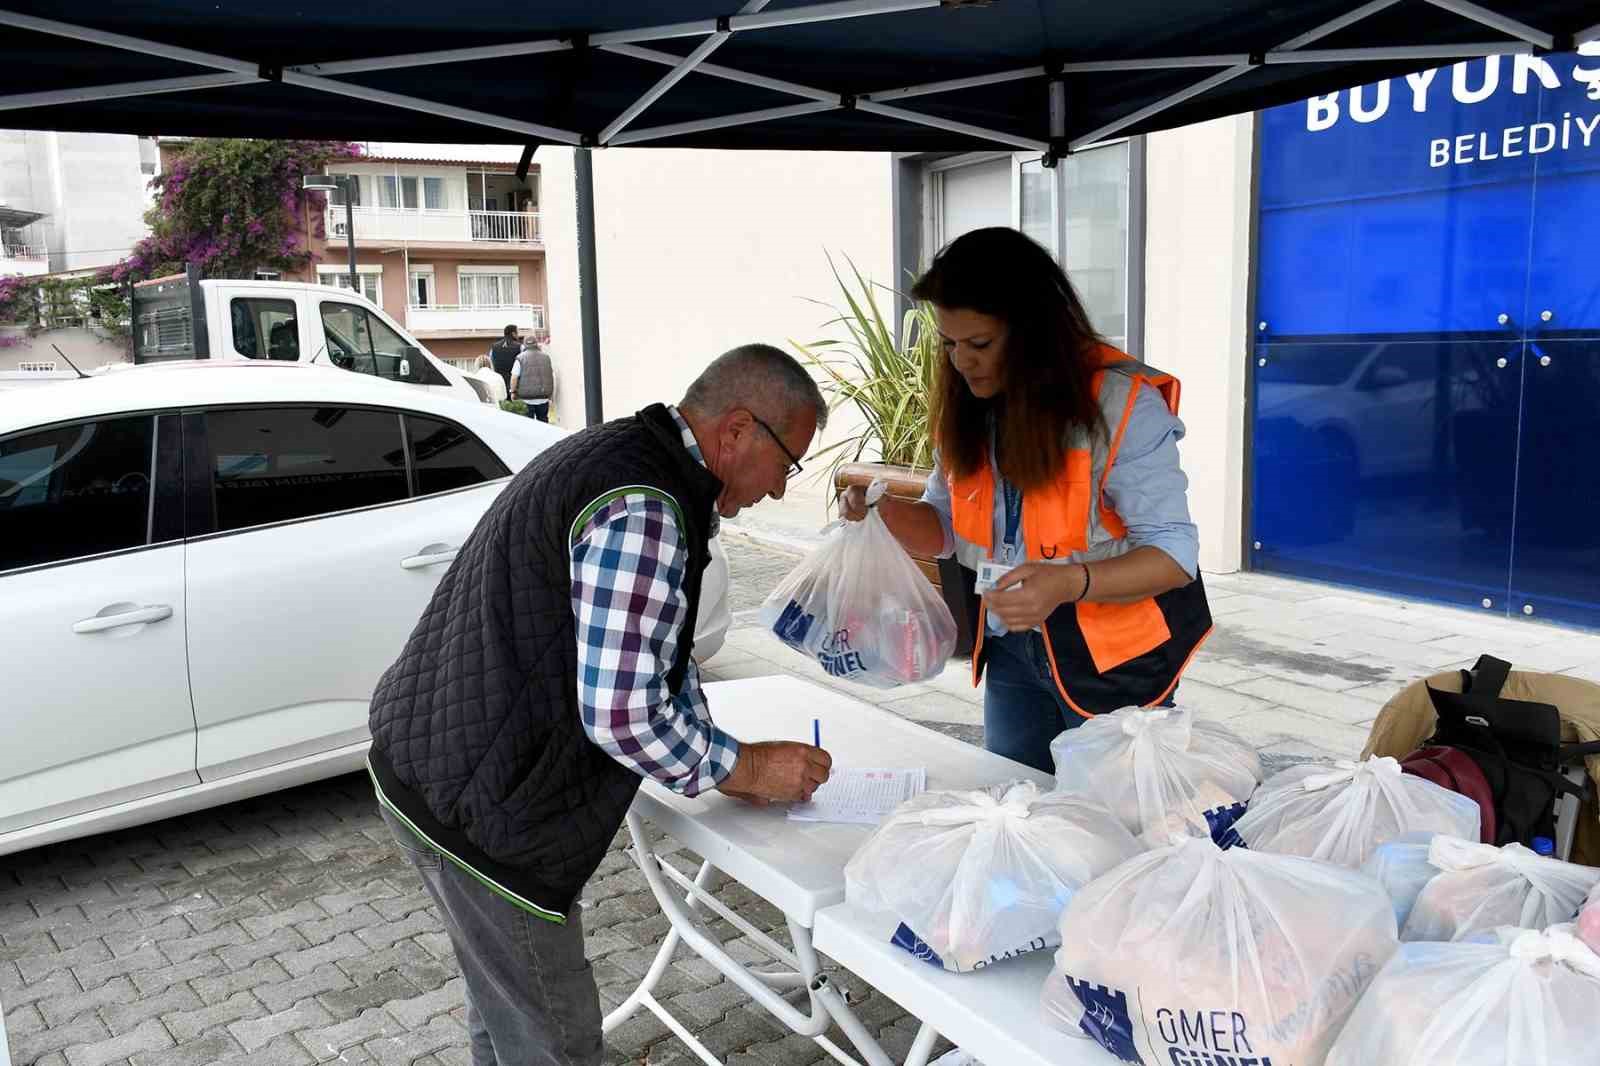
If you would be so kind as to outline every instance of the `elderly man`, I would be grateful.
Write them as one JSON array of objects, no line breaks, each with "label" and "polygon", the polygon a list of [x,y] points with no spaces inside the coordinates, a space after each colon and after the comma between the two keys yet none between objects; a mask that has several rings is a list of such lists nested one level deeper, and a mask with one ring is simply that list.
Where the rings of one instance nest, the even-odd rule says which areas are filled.
[{"label": "elderly man", "polygon": [[816,384],[798,363],[774,347],[751,343],[716,358],[675,406],[653,405],[633,416],[581,431],[550,447],[517,475],[469,536],[395,664],[382,676],[372,702],[370,767],[383,817],[438,903],[463,971],[473,1066],[590,1066],[602,1061],[601,1020],[596,984],[586,959],[577,898],[616,834],[643,776],[690,796],[712,789],[755,802],[805,800],[828,777],[831,760],[822,749],[794,742],[741,742],[714,725],[691,653],[704,568],[718,521],[769,496],[778,499],[828,411]]}]

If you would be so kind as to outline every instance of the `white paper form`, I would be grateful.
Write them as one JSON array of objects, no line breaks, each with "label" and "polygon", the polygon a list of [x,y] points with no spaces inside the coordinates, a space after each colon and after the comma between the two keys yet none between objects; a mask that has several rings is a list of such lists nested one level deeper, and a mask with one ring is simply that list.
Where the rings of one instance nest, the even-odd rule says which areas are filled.
[{"label": "white paper form", "polygon": [[876,825],[902,803],[926,790],[926,768],[834,768],[828,781],[814,792],[811,802],[790,806],[787,817],[791,820]]}]

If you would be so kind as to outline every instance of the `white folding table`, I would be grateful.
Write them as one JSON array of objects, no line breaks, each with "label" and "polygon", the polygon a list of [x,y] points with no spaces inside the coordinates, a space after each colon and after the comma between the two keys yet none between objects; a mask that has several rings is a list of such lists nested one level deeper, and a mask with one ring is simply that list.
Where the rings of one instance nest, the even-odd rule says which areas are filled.
[{"label": "white folding table", "polygon": [[[639,987],[604,1020],[607,1033],[643,1007],[653,1012],[708,1065],[720,1062],[651,994],[681,942],[706,959],[794,1033],[812,1038],[839,1062],[858,1062],[824,1035],[834,1021],[871,1066],[893,1064],[820,969],[811,935],[820,911],[844,903],[843,867],[869,834],[872,827],[788,821],[783,806],[758,808],[716,793],[689,799],[647,780],[627,817],[634,856],[672,927]],[[1025,778],[1048,787],[1051,777],[831,690],[786,675],[710,683],[705,687],[715,722],[741,740],[812,740],[813,719],[819,720],[821,741],[837,766],[926,768],[928,789],[977,788]],[[720,902],[705,886],[713,870],[720,870],[780,909],[786,917],[791,946],[781,945]],[[701,923],[709,910],[730,922],[783,967],[776,970],[751,968],[731,956]],[[658,858],[643,827],[646,820],[702,857],[704,861],[693,879]],[[802,989],[810,1000],[803,1011],[788,998]],[[1038,988],[1027,997],[1037,1018]],[[921,963],[932,978],[946,976]],[[931,1033],[917,1042],[932,1047]],[[995,975],[961,975],[982,980]]]},{"label": "white folding table", "polygon": [[1039,997],[1053,962],[1054,951],[1037,951],[972,973],[951,973],[918,959],[889,942],[895,921],[844,903],[817,912],[813,930],[813,946],[924,1022],[904,1066],[924,1066],[937,1036],[941,1035],[987,1066],[1117,1066],[1119,1060],[1086,1037],[1069,1035],[1045,1024]]}]

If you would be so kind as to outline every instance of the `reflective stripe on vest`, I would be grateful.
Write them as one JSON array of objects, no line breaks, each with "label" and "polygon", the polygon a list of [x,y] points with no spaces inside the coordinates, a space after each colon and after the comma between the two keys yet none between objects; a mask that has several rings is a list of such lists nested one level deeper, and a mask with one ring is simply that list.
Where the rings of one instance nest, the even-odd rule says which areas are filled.
[{"label": "reflective stripe on vest", "polygon": [[[1104,367],[1094,375],[1092,389],[1103,416],[1106,433],[1075,426],[1065,466],[1055,483],[1023,493],[1022,540],[1027,560],[1072,563],[1103,560],[1120,556],[1130,550],[1123,521],[1104,499],[1105,486],[1130,421],[1139,388],[1146,383],[1158,389],[1175,416],[1181,389],[1175,378],[1136,361],[1114,348],[1102,346],[1099,353]],[[1172,635],[1154,598],[1123,604],[1083,602],[1076,605],[1077,622],[1097,668],[1102,674],[1165,643]],[[987,460],[977,472],[960,478],[948,472],[957,559],[969,569],[994,556],[994,465]]]}]

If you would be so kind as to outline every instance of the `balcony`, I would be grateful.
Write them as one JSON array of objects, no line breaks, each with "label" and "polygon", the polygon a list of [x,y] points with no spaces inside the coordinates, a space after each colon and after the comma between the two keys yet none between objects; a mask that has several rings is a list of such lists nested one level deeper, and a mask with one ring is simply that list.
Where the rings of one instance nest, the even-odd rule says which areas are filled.
[{"label": "balcony", "polygon": [[[353,213],[356,241],[399,241],[543,247],[539,213],[532,212],[474,211],[457,212],[356,206]],[[345,212],[343,207],[329,207],[325,225],[328,241],[345,239]]]},{"label": "balcony", "polygon": [[507,324],[516,324],[522,331],[539,332],[545,328],[545,315],[543,305],[521,304],[490,306],[436,305],[425,307],[412,306],[407,308],[407,330],[419,337],[500,335]]},{"label": "balcony", "polygon": [[0,246],[0,275],[8,274],[30,276],[48,273],[49,269],[48,253],[46,247],[39,243],[22,243],[2,242]]}]

